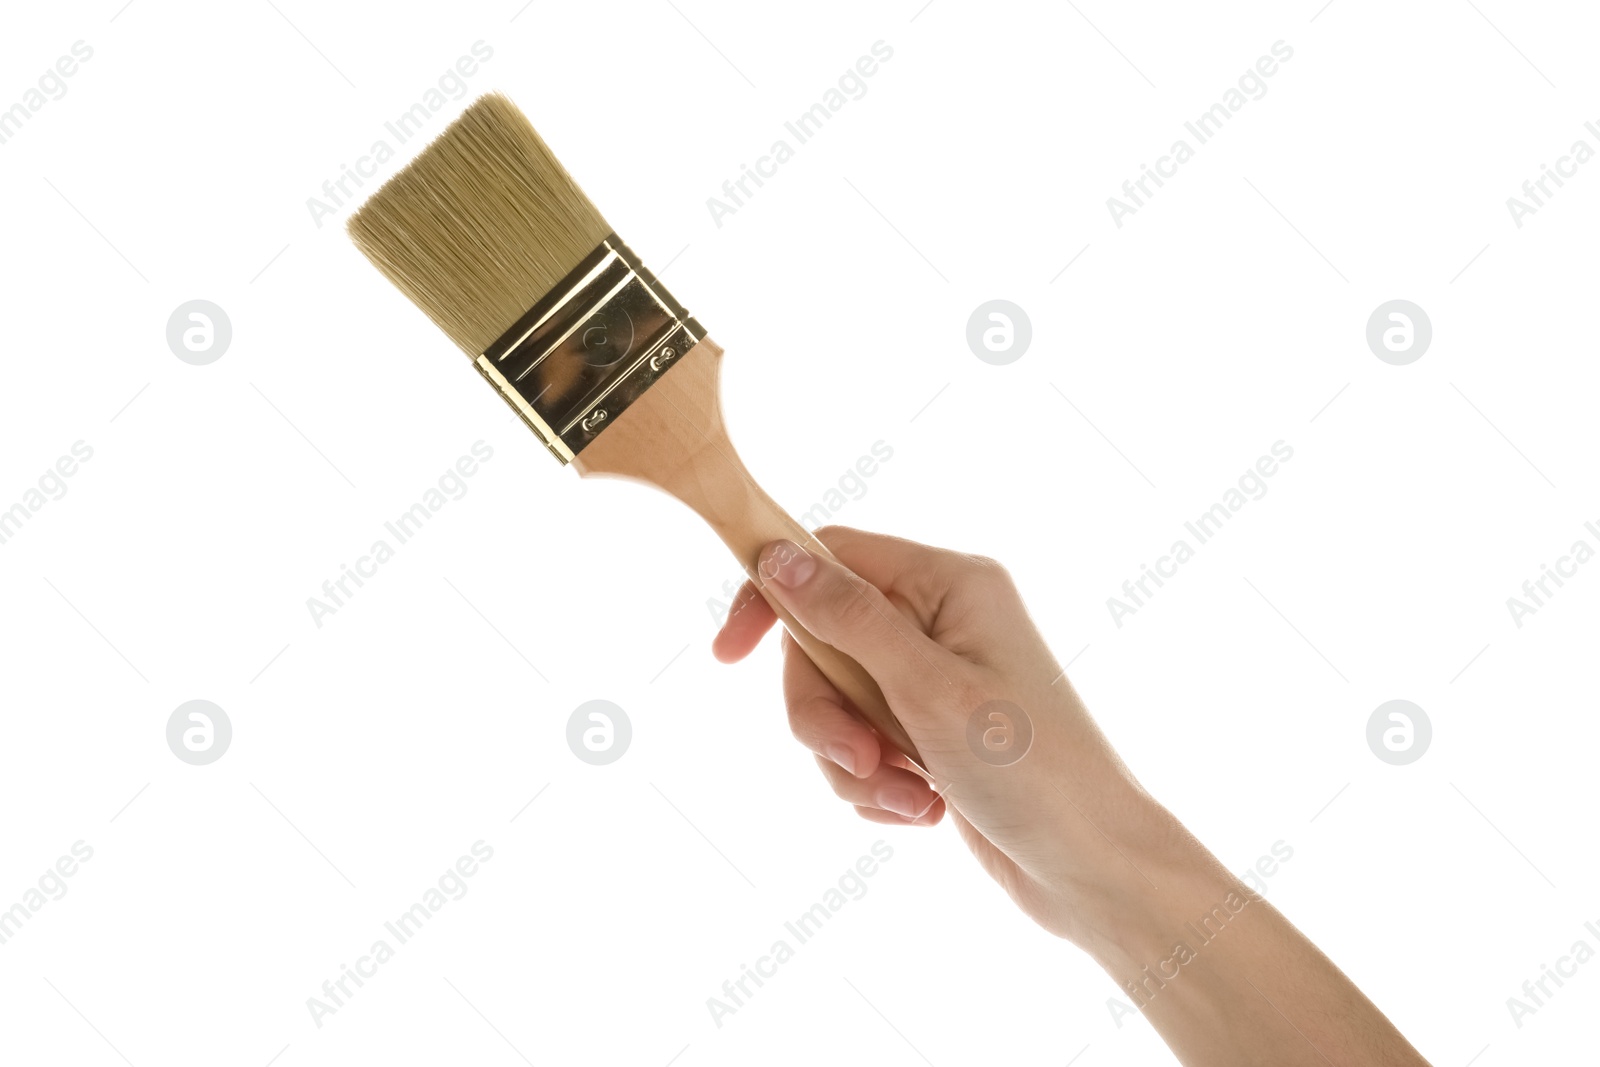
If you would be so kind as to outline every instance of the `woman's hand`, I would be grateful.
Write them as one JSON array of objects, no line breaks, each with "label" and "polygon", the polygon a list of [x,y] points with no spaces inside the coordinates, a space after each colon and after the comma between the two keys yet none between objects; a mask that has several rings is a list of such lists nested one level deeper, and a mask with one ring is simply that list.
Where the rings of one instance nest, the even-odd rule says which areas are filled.
[{"label": "woman's hand", "polygon": [[[1090,947],[1104,934],[1101,903],[1140,877],[1135,856],[1149,840],[1163,844],[1182,829],[1140,789],[1094,724],[1036,629],[1006,571],[990,560],[839,526],[817,531],[838,562],[784,541],[768,546],[758,569],[768,591],[816,636],[854,658],[872,675],[923,758],[927,776],[859,717],[792,639],[784,634],[784,690],[792,732],[813,754],[833,791],[870,821],[931,826],[950,809],[963,837],[986,869],[1027,913],[1047,929]],[[748,582],[713,645],[718,658],[730,662],[746,656],[776,620],[768,604]]]},{"label": "woman's hand", "polygon": [[[757,571],[764,590],[816,637],[852,657],[873,676],[922,758],[921,770],[864,723],[794,642],[784,635],[784,687],[792,732],[814,754],[833,791],[872,821],[931,826],[948,810],[969,848],[1022,909],[1042,926],[1086,949],[1155,1026],[1180,1060],[1192,1067],[1386,1064],[1427,1067],[1425,1062],[1359,989],[1262,897],[1243,885],[1136,782],[1095,725],[1033,624],[1007,572],[990,560],[843,527],[817,531],[837,561],[782,540],[766,546]],[[776,620],[771,606],[747,583],[713,647],[724,662],[745,657]]]}]

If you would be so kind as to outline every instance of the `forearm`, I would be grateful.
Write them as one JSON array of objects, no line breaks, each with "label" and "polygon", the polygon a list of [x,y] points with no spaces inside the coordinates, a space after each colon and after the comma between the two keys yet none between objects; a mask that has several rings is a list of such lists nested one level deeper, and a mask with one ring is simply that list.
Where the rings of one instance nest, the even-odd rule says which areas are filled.
[{"label": "forearm", "polygon": [[1356,1065],[1423,1065],[1427,1064],[1390,1022],[1338,968],[1268,902],[1233,876],[1162,808],[1146,798],[1144,811],[1125,812],[1129,835],[1117,846],[1125,854],[1113,869],[1126,873],[1113,890],[1099,895],[1098,935],[1085,945],[1127,997],[1143,1013],[1186,1067],[1241,1067],[1245,1065],[1352,1067]]}]

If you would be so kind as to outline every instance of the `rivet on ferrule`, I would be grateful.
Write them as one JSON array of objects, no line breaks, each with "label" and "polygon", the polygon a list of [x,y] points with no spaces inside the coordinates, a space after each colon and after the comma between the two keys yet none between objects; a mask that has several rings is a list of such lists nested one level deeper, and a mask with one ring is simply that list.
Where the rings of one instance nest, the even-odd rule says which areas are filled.
[{"label": "rivet on ferrule", "polygon": [[675,359],[706,336],[700,326],[614,234],[610,236],[474,361],[478,369],[563,463],[570,461],[668,369]]}]

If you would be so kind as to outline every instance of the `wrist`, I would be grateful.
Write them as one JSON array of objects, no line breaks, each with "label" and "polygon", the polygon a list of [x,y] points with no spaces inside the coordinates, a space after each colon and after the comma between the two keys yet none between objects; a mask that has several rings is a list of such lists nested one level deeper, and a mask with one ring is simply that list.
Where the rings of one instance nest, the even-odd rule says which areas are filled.
[{"label": "wrist", "polygon": [[1119,787],[1103,790],[1097,795],[1110,798],[1096,814],[1077,804],[1067,817],[1093,823],[1090,830],[1104,847],[1090,869],[1071,881],[1069,906],[1076,912],[1076,929],[1069,935],[1122,985],[1133,976],[1157,970],[1180,943],[1192,943],[1207,930],[1214,930],[1261,898],[1228,872],[1176,817],[1127,776]]},{"label": "wrist", "polygon": [[1102,893],[1092,921],[1096,935],[1092,943],[1082,945],[1140,1011],[1150,1008],[1158,996],[1184,998],[1184,993],[1163,992],[1204,957],[1199,966],[1207,971],[1250,941],[1272,910],[1263,897],[1240,881],[1163,808],[1155,819],[1166,824],[1166,832],[1125,849],[1138,870]]}]

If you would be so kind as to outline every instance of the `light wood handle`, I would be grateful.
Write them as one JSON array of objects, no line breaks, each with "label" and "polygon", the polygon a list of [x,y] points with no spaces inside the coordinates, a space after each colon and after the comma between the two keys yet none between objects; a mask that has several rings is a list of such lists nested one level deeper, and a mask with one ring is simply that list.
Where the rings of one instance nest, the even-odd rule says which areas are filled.
[{"label": "light wood handle", "polygon": [[912,759],[921,762],[916,748],[888,706],[877,683],[856,661],[810,634],[773,597],[755,571],[762,548],[773,540],[789,539],[811,551],[832,558],[832,554],[761,489],[740,460],[725,430],[720,401],[721,348],[706,338],[689,351],[571,462],[582,476],[611,475],[647,482],[678,498],[703,517],[733,553],[801,648],[869,724]]}]

